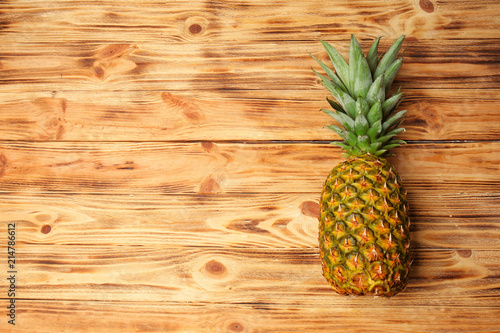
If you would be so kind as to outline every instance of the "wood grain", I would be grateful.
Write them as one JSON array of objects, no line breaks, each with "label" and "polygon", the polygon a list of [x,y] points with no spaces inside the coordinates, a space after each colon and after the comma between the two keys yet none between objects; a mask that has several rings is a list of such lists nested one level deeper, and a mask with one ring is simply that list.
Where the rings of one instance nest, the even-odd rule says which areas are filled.
[{"label": "wood grain", "polygon": [[[194,3],[190,1],[177,1],[170,6],[161,6],[155,1],[124,1],[108,0],[97,3],[93,1],[64,1],[58,2],[40,1],[34,6],[30,1],[14,1],[3,6],[6,13],[3,25],[12,31],[9,37],[14,39],[20,36],[19,32],[29,32],[25,37],[28,42],[33,40],[101,42],[113,41],[126,42],[136,40],[169,43],[192,41],[198,38],[223,40],[227,42],[258,41],[268,42],[283,41],[300,41],[324,35],[332,36],[354,32],[372,38],[382,34],[392,37],[400,33],[410,34],[419,39],[459,39],[475,37],[481,39],[498,37],[496,27],[500,11],[496,0],[474,1],[441,1],[437,4],[430,1],[420,1],[400,0],[382,3],[375,0],[363,0],[355,9],[349,1],[337,1],[329,5],[318,5],[317,1],[311,0],[298,2],[261,0],[255,1],[205,1]],[[189,28],[195,22],[205,28],[193,35]],[[474,10],[488,15],[470,15]]]},{"label": "wood grain", "polygon": [[[152,247],[144,243],[139,246],[119,246],[104,244],[99,246],[35,244],[25,244],[18,246],[22,261],[19,267],[22,271],[23,284],[18,288],[19,298],[47,300],[130,301],[139,302],[145,298],[149,301],[170,303],[235,304],[245,303],[319,306],[333,300],[337,306],[363,303],[362,298],[353,302],[350,298],[338,298],[324,282],[319,263],[319,251],[315,248],[298,249],[214,248],[196,246],[172,247],[167,244]],[[411,272],[409,285],[402,295],[388,302],[393,306],[429,306],[435,304],[450,306],[469,306],[470,298],[475,298],[482,307],[496,306],[500,298],[497,292],[500,269],[495,263],[499,260],[498,251],[482,250],[417,250],[412,253],[415,265]],[[383,306],[388,301],[381,301],[377,306]]]},{"label": "wood grain", "polygon": [[[17,223],[16,326],[8,324],[5,310],[0,317],[0,332],[492,332],[500,332],[500,178],[499,45],[500,4],[496,1],[401,0],[389,1],[303,0],[173,1],[83,0],[39,1],[0,1],[0,226]],[[403,138],[409,142],[391,158],[409,193],[413,263],[408,289],[394,298],[345,298],[334,293],[322,277],[316,238],[319,193],[327,173],[342,159],[340,150],[327,143],[340,138],[323,127],[334,122],[319,110],[328,106],[325,91],[310,69],[318,67],[307,52],[329,62],[319,40],[331,42],[346,56],[352,32],[366,49],[374,38],[382,35],[381,52],[397,37],[406,33],[404,64],[395,83],[406,93],[400,109],[408,109]],[[0,234],[0,268],[7,273],[7,236]],[[0,307],[7,310],[9,282],[0,278]]]},{"label": "wood grain", "polygon": [[[3,82],[5,92],[24,90],[27,83],[30,90],[63,91],[69,85],[72,90],[99,91],[103,90],[122,91],[138,90],[171,92],[191,90],[195,91],[263,90],[269,85],[276,90],[300,90],[309,89],[318,81],[310,68],[317,65],[307,52],[312,53],[326,61],[328,56],[316,38],[308,42],[275,44],[225,45],[201,44],[194,48],[189,43],[180,45],[166,44],[157,45],[112,43],[103,45],[95,44],[90,50],[88,44],[62,45],[54,55],[53,47],[41,52],[33,47],[23,47],[21,53],[16,44],[6,48],[2,58]],[[410,37],[404,44],[409,50],[394,86],[404,84],[405,89],[419,89],[431,87],[437,89],[455,89],[498,88],[498,68],[495,64],[495,55],[500,50],[497,45],[484,42],[473,48],[465,46],[466,42],[446,42],[432,53],[427,54],[419,48],[429,48],[429,44],[413,41]],[[348,50],[339,47],[339,51],[347,58]],[[385,51],[390,45],[389,41],[379,47]],[[335,40],[335,45],[348,44],[343,40]],[[368,47],[371,39],[363,46]],[[474,57],[481,56],[478,61]]]},{"label": "wood grain", "polygon": [[[260,194],[203,196],[197,195],[138,196],[120,195],[53,195],[23,196],[1,195],[0,221],[6,224],[15,221],[22,230],[21,239],[25,244],[63,246],[75,244],[89,247],[139,245],[174,247],[184,246],[226,248],[317,248],[318,194],[287,194]],[[486,250],[500,247],[500,204],[498,196],[475,193],[412,190],[410,194],[412,230],[412,246],[417,249],[441,249]],[[491,207],[489,211],[483,212],[484,205]]]},{"label": "wood grain", "polygon": [[[165,91],[95,91],[83,93],[79,91],[40,91],[17,93],[0,93],[0,135],[5,140],[55,141],[169,141],[196,140],[217,141],[236,140],[247,141],[290,140],[339,140],[336,134],[322,127],[333,123],[333,119],[321,112],[320,108],[329,108],[325,98],[329,94],[321,87],[317,86],[305,94],[299,90],[289,91],[250,91],[241,90],[220,92],[206,91],[169,92]],[[400,108],[409,110],[404,125],[406,132],[400,136],[406,140],[497,140],[500,136],[500,114],[497,109],[500,99],[496,89],[469,89],[464,97],[463,88],[441,90],[428,88],[406,90],[406,99]]]},{"label": "wood grain", "polygon": [[[340,150],[328,144],[290,143],[277,144],[219,143],[208,142],[182,143],[141,142],[137,143],[25,142],[2,142],[0,146],[0,153],[3,158],[3,173],[0,179],[0,191],[10,193],[89,193],[156,194],[194,193],[203,194],[232,193],[319,193],[325,177],[341,159]],[[391,159],[407,187],[430,187],[444,185],[458,191],[468,191],[464,186],[484,186],[489,192],[498,192],[498,176],[500,168],[497,157],[500,147],[499,142],[477,142],[450,144],[413,144],[395,150],[396,157]]]},{"label": "wood grain", "polygon": [[[0,134],[4,140],[35,140],[100,141],[131,140],[135,141],[168,140],[331,140],[332,134],[320,128],[332,121],[318,110],[325,106],[325,92],[310,69],[315,63],[306,53],[311,52],[327,60],[317,39],[334,36],[341,52],[347,54],[348,31],[338,32],[339,24],[319,24],[319,18],[334,17],[339,20],[344,16],[353,14],[347,3],[336,4],[334,16],[325,6],[315,6],[314,1],[295,3],[284,2],[270,5],[265,1],[238,4],[177,2],[175,6],[159,9],[150,2],[111,2],[106,6],[79,7],[70,2],[51,4],[40,2],[29,10],[20,2],[10,3],[5,12],[2,33],[5,43],[0,54],[0,106],[4,110],[0,116]],[[389,19],[394,30],[400,17],[406,25],[416,24],[406,41],[405,64],[395,85],[403,84],[408,100],[402,107],[409,109],[404,140],[497,140],[499,135],[498,93],[498,44],[489,39],[487,31],[496,32],[489,26],[479,33],[481,17],[473,16],[474,25],[465,29],[461,15],[472,8],[479,10],[488,4],[478,5],[468,1],[458,3],[442,2],[436,7],[429,1],[418,3],[403,1],[374,6],[368,1],[363,14],[365,25],[375,25],[369,34],[363,33],[363,27],[350,26],[350,32],[366,35],[363,46],[367,46],[374,32],[392,38],[395,31],[380,31],[380,22]],[[434,43],[431,34],[440,27],[443,33],[459,29],[461,36],[440,34],[440,43]],[[274,42],[248,35],[257,34],[275,38]],[[307,27],[303,25],[311,15],[317,24]],[[273,26],[283,27],[284,23],[289,31],[273,30]],[[201,30],[194,34],[188,29],[198,25]],[[133,29],[125,34],[116,34],[119,29]],[[295,18],[283,18],[283,10]],[[307,38],[295,39],[308,30]],[[266,29],[258,28],[264,17]],[[246,43],[235,43],[235,38],[243,39]],[[100,34],[113,35],[112,41]],[[238,22],[237,26],[229,26],[227,22]],[[258,14],[266,7],[266,16]],[[479,111],[484,117],[474,117]]]},{"label": "wood grain", "polygon": [[[370,332],[379,333],[387,333],[387,327],[397,327],[399,332],[423,332],[440,333],[448,331],[460,333],[471,332],[497,332],[499,311],[498,307],[449,307],[437,305],[420,307],[418,313],[412,307],[398,306],[399,319],[393,320],[393,308],[388,303],[385,307],[375,306],[371,307],[355,306],[336,305],[335,300],[326,305],[316,307],[310,306],[301,307],[297,306],[259,304],[217,305],[210,306],[200,305],[167,305],[163,302],[142,302],[141,311],[137,306],[137,302],[87,301],[65,301],[31,300],[20,304],[21,312],[29,321],[40,323],[48,331],[63,331],[70,327],[75,332],[100,332],[103,326],[109,332],[177,332],[268,332],[309,332],[312,327],[318,332],[342,332],[347,330],[354,333],[366,333],[366,319],[370,318]],[[18,332],[30,332],[28,328],[20,328]],[[381,300],[370,300],[370,304]]]}]

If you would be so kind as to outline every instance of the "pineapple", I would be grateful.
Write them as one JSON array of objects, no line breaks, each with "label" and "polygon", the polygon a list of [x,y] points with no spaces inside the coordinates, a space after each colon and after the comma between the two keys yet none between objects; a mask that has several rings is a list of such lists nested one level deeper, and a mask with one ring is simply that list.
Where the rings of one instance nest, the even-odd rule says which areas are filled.
[{"label": "pineapple", "polygon": [[319,225],[319,243],[323,274],[334,290],[341,294],[354,295],[393,296],[405,288],[408,278],[410,263],[410,233],[406,192],[396,171],[384,157],[390,149],[406,143],[393,138],[405,129],[398,127],[406,111],[394,112],[404,95],[398,90],[391,94],[391,86],[403,60],[397,56],[405,36],[400,37],[381,58],[377,56],[380,38],[376,39],[365,57],[356,38],[352,34],[348,64],[330,44],[321,41],[333,64],[334,71],[311,54],[325,72],[325,76],[313,70],[337,102],[326,98],[334,111],[322,110],[342,126],[326,126],[342,138],[344,142],[331,142],[344,150],[346,159],[333,168],[326,180],[321,195]]}]

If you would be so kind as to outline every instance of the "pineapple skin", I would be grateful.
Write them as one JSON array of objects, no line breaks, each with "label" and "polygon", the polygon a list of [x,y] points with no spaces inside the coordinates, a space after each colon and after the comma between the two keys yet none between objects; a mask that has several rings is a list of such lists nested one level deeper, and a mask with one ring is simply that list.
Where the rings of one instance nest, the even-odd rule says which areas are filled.
[{"label": "pineapple skin", "polygon": [[399,177],[394,169],[386,159],[368,154],[358,156],[352,156],[334,167],[325,181],[320,202],[319,233],[320,255],[324,276],[335,291],[341,294],[357,295],[392,296],[403,290],[406,286],[411,262],[410,251],[410,225],[405,191]]}]

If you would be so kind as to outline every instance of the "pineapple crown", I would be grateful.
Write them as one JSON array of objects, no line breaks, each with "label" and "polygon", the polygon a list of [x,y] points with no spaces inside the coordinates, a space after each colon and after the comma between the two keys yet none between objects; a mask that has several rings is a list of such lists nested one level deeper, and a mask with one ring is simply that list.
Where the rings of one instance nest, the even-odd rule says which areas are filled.
[{"label": "pineapple crown", "polygon": [[348,64],[333,46],[324,41],[321,41],[333,65],[334,71],[310,53],[329,77],[320,74],[313,69],[314,73],[320,78],[322,83],[333,96],[337,102],[327,98],[334,111],[323,109],[322,111],[334,118],[344,128],[334,125],[326,126],[337,134],[345,141],[332,143],[344,149],[349,156],[359,156],[367,153],[378,156],[386,155],[390,149],[405,144],[403,140],[392,139],[405,128],[399,128],[406,110],[393,113],[402,100],[403,93],[399,89],[389,97],[389,91],[396,75],[402,64],[402,57],[397,58],[400,48],[405,36],[399,37],[382,57],[377,56],[380,37],[375,40],[365,57],[355,36],[351,35],[349,58]]}]

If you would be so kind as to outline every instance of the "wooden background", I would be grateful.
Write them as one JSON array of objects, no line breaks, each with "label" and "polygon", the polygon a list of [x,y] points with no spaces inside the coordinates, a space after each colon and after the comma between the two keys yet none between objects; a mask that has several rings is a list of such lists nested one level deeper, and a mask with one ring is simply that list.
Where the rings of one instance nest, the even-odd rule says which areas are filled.
[{"label": "wooden background", "polygon": [[[8,281],[0,279],[0,331],[22,332],[500,332],[500,3],[496,0],[471,0],[321,1],[317,0],[193,1],[48,1],[0,0],[0,183],[1,255],[0,276],[7,276],[7,223],[17,223],[17,313],[15,329],[7,323]],[[397,82],[407,94],[402,108],[409,109],[404,137],[410,144],[396,150],[392,159],[410,194],[414,262],[407,290],[393,298],[347,298],[334,293],[321,275],[316,236],[318,201],[323,181],[331,168],[342,159],[339,150],[327,143],[338,138],[322,127],[333,122],[318,109],[325,107],[327,93],[310,69],[317,66],[307,52],[326,60],[319,38],[330,42],[346,55],[351,32],[356,34],[365,50],[378,35],[384,51],[400,34],[407,34],[405,60]]]}]

